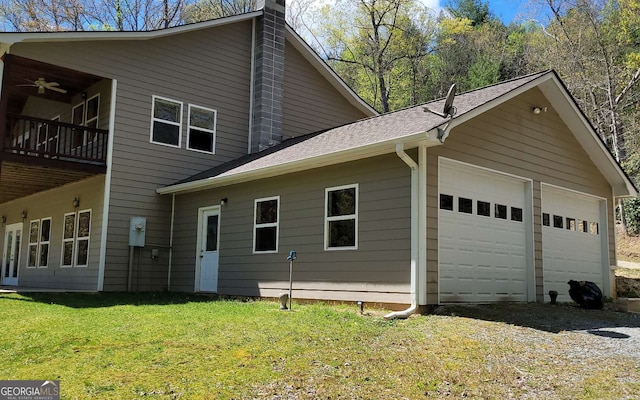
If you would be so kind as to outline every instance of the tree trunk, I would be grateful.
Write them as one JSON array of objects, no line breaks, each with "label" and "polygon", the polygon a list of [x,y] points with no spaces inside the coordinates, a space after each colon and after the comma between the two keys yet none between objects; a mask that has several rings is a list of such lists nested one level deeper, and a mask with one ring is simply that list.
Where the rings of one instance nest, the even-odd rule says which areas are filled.
[{"label": "tree trunk", "polygon": [[623,201],[622,199],[618,199],[618,206],[620,218],[621,227],[625,235],[628,235],[627,225],[626,218]]}]

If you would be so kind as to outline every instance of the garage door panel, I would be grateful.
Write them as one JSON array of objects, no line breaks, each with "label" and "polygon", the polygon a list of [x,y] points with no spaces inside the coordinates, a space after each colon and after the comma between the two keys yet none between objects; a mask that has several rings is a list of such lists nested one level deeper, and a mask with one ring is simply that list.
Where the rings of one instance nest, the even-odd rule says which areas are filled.
[{"label": "garage door panel", "polygon": [[[442,162],[440,170],[440,193],[450,197],[447,204],[453,204],[450,210],[440,208],[439,214],[439,266],[440,302],[492,302],[504,300],[515,301],[527,301],[526,258],[526,239],[525,224],[521,221],[525,203],[525,181],[457,163]],[[472,207],[461,209],[460,198],[471,200]],[[511,220],[512,208],[520,210],[520,215]],[[469,201],[463,201],[463,206],[468,206]]]},{"label": "garage door panel", "polygon": [[[603,248],[602,233],[598,231],[602,220],[601,213],[601,204],[603,200],[590,196],[554,187],[543,185],[541,198],[543,218],[542,237],[543,257],[544,293],[548,300],[548,290],[556,290],[559,294],[558,301],[571,301],[568,292],[569,287],[567,283],[570,279],[594,281],[604,291],[604,279],[602,261]],[[562,218],[562,227],[555,227],[554,218],[559,222]]]}]

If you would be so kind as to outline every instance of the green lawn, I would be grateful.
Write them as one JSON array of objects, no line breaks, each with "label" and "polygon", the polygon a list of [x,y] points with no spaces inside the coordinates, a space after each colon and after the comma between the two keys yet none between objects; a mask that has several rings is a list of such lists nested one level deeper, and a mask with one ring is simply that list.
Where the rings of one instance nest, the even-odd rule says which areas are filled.
[{"label": "green lawn", "polygon": [[[361,317],[354,306],[295,305],[292,312],[278,311],[277,303],[266,301],[245,302],[217,300],[194,295],[158,294],[0,294],[2,330],[0,337],[0,379],[36,379],[61,380],[62,398],[183,398],[262,398],[269,399],[346,398],[421,398],[430,397],[507,398],[621,398],[640,394],[640,368],[626,357],[613,357],[598,361],[598,367],[588,369],[559,353],[567,344],[558,334],[503,322],[444,315],[419,316],[402,321],[384,321],[381,310]],[[534,334],[536,341],[521,340]]]}]

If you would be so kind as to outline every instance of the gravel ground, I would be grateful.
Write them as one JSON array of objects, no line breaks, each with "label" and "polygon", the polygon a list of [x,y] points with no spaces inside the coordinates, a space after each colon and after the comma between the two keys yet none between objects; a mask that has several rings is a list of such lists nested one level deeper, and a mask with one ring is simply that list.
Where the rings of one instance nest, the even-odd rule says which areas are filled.
[{"label": "gravel ground", "polygon": [[547,304],[507,304],[485,305],[457,305],[443,306],[437,309],[436,314],[443,315],[451,315],[507,323],[512,328],[520,327],[522,329],[509,329],[509,333],[514,340],[528,343],[535,342],[546,345],[562,343],[563,352],[569,352],[577,360],[601,359],[616,356],[629,357],[640,369],[640,314],[618,312],[614,304],[608,303],[603,310],[586,310],[572,304],[559,304],[554,306]]}]

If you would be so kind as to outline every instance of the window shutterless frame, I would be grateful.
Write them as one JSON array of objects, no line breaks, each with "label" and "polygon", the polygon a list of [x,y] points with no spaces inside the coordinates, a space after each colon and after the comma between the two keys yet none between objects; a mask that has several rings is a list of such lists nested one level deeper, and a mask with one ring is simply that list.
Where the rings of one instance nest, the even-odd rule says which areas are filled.
[{"label": "window shutterless frame", "polygon": [[187,149],[208,154],[215,154],[216,128],[217,111],[213,109],[208,108],[192,104],[188,104],[188,110],[187,133]]},{"label": "window shutterless frame", "polygon": [[[175,100],[153,95],[152,102],[150,132],[150,142],[156,144],[177,148],[181,148],[182,134],[182,117],[183,103]],[[174,134],[177,138],[173,139]]]},{"label": "window shutterless frame", "polygon": [[[279,243],[280,196],[271,197],[256,199],[254,202],[254,218],[253,241],[253,254],[278,253]],[[276,201],[275,220],[272,210],[263,210],[262,206]],[[266,240],[268,245],[263,244],[263,240]],[[276,235],[272,239],[270,235]]]},{"label": "window shutterless frame", "polygon": [[74,267],[87,267],[89,258],[89,250],[90,240],[92,209],[88,209],[86,210],[77,211],[75,236],[74,255]]},{"label": "window shutterless frame", "polygon": [[29,224],[28,239],[28,250],[26,260],[27,258],[26,268],[36,268],[38,265],[38,245],[40,234],[40,220],[31,220]]},{"label": "window shutterless frame", "polygon": [[67,268],[70,267],[88,267],[92,209],[80,210],[82,211],[68,213],[64,214],[62,242],[61,267]]},{"label": "window shutterless frame", "polygon": [[65,213],[63,219],[62,249],[61,250],[61,262],[60,264],[62,268],[68,268],[73,267],[74,261],[75,234],[76,230],[77,219],[75,211],[70,213]]},{"label": "window shutterless frame", "polygon": [[84,125],[91,128],[97,128],[99,119],[100,97],[99,93],[87,99],[85,108]]},{"label": "window shutterless frame", "polygon": [[[325,189],[325,200],[324,204],[325,214],[324,239],[324,250],[357,250],[358,246],[358,220],[359,198],[359,184],[349,184],[351,185],[338,186]],[[349,199],[348,194],[353,191],[353,199]],[[338,235],[346,236],[346,240],[334,236]],[[353,244],[347,244],[341,245],[340,242],[353,242]],[[348,204],[352,200],[354,204]],[[342,197],[341,192],[346,195]],[[338,204],[341,202],[345,204]]]},{"label": "window shutterless frame", "polygon": [[51,233],[52,217],[40,219],[40,228],[38,248],[38,268],[44,268],[48,267],[50,248],[50,235]]}]

